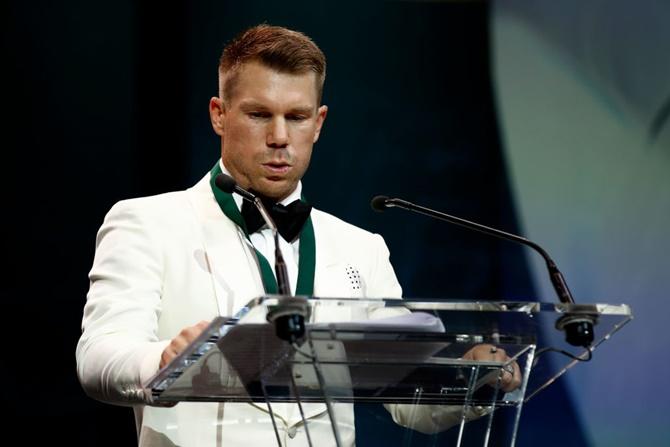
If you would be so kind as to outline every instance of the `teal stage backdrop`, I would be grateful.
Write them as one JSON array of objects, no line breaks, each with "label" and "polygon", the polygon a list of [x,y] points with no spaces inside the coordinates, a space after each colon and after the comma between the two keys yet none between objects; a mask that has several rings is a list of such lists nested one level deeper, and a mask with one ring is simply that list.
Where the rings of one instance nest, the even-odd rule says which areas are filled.
[{"label": "teal stage backdrop", "polygon": [[[669,341],[667,317],[670,313],[668,261],[670,250],[670,133],[670,4],[663,1],[556,2],[528,1],[499,1],[492,8],[493,65],[503,145],[521,226],[526,235],[547,245],[560,264],[576,298],[581,302],[627,303],[632,306],[636,318],[599,351],[592,362],[568,374],[568,385],[589,443],[595,446],[657,446],[670,444],[670,424],[664,407],[670,393],[664,382],[670,375],[670,359],[662,354]],[[540,260],[531,256],[535,283],[543,300],[553,298]]]}]

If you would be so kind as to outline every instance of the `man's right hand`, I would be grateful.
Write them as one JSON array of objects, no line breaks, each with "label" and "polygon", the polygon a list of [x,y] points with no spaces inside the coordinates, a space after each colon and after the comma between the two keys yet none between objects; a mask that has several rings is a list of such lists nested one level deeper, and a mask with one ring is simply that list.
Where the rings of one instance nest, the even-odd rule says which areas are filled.
[{"label": "man's right hand", "polygon": [[161,355],[160,368],[162,368],[169,363],[181,353],[185,348],[189,344],[201,334],[210,323],[209,321],[205,321],[203,320],[196,324],[197,325],[187,327],[181,330],[177,336],[171,340],[170,344],[165,348]]}]

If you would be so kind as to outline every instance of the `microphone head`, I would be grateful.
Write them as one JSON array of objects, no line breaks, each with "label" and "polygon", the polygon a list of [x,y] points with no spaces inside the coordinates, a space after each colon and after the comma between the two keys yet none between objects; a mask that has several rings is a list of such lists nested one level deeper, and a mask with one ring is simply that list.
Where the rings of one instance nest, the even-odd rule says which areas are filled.
[{"label": "microphone head", "polygon": [[383,212],[387,207],[387,202],[390,198],[387,196],[379,195],[377,196],[376,196],[372,199],[370,204],[373,210],[377,212]]},{"label": "microphone head", "polygon": [[222,173],[221,173],[216,176],[215,183],[218,188],[224,192],[232,194],[235,189],[236,183],[232,177]]}]

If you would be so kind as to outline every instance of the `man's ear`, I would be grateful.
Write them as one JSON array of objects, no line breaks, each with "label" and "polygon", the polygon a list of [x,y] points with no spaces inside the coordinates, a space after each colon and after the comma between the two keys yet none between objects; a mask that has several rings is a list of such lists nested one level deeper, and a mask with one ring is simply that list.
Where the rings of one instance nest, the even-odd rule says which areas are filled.
[{"label": "man's ear", "polygon": [[328,108],[326,105],[323,105],[318,108],[317,113],[317,118],[315,132],[313,140],[313,144],[317,142],[324,122],[327,116]]},{"label": "man's ear", "polygon": [[210,120],[214,131],[218,136],[223,136],[224,130],[224,126],[225,110],[222,99],[218,97],[211,97],[209,104],[209,108]]}]

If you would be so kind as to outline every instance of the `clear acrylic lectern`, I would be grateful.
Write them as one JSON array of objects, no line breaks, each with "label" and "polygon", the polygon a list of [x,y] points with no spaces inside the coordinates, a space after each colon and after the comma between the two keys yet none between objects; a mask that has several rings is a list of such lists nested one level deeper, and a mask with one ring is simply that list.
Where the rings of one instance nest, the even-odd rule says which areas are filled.
[{"label": "clear acrylic lectern", "polygon": [[[289,402],[295,403],[304,417],[303,407],[315,403],[324,404],[332,429],[332,445],[340,445],[336,405],[364,402],[384,404],[389,412],[402,414],[401,425],[425,431],[425,426],[456,431],[456,445],[487,445],[499,412],[505,412],[511,422],[504,445],[514,445],[523,405],[581,360],[589,359],[593,351],[632,318],[629,306],[603,304],[581,305],[559,303],[392,299],[349,299],[264,296],[251,301],[235,317],[214,319],[206,331],[177,358],[144,385],[157,405],[168,405],[180,402],[255,402],[266,406],[276,432],[277,428],[271,405]],[[293,344],[279,339],[267,317],[289,303],[307,316],[305,337]],[[595,340],[589,348],[576,348],[567,344],[555,324],[564,315],[585,315],[595,320]],[[507,362],[462,360],[462,355],[481,343],[504,349],[511,360]],[[510,366],[520,367],[522,383],[516,390],[505,392],[500,388],[500,378],[510,373]],[[477,430],[469,430],[469,420],[478,419]],[[556,351],[564,351],[575,357],[569,357]],[[309,428],[309,417],[302,421]]]}]

